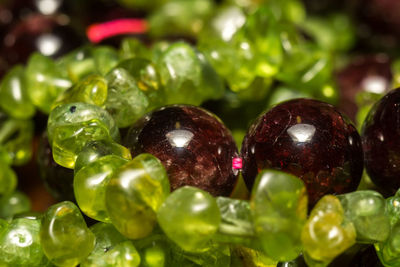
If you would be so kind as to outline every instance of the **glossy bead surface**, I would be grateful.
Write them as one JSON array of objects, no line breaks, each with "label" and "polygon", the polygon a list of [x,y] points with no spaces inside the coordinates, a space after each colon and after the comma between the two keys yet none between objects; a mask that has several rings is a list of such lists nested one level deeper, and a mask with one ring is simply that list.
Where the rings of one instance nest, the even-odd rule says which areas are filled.
[{"label": "glossy bead surface", "polygon": [[128,160],[122,158],[114,155],[108,155],[103,157],[102,157],[80,169],[74,176],[74,182],[73,186],[76,200],[79,207],[86,215],[96,220],[106,222],[111,222],[108,213],[106,209],[105,196],[106,187],[110,179],[119,168],[119,167],[128,162]]},{"label": "glossy bead surface", "polygon": [[54,205],[49,208],[44,215],[41,221],[40,236],[40,240],[44,253],[51,262],[58,266],[76,266],[87,257],[94,247],[95,243],[95,236],[88,228],[77,206],[68,200]]},{"label": "glossy bead surface", "polygon": [[145,152],[155,155],[164,165],[168,173],[172,190],[187,185],[198,187],[216,196],[228,196],[231,192],[236,181],[237,173],[232,167],[232,159],[237,157],[237,149],[234,141],[229,131],[216,116],[201,108],[183,105],[175,105],[159,109],[145,116],[131,127],[125,139],[125,144],[131,151],[133,155]]},{"label": "glossy bead surface", "polygon": [[400,88],[390,92],[374,105],[363,124],[362,136],[366,170],[371,179],[377,186],[391,194],[397,191],[400,186],[400,123],[399,119],[400,113]]},{"label": "glossy bead surface", "polygon": [[307,196],[306,189],[303,182],[298,178],[292,175],[282,172],[274,170],[263,170],[258,175],[252,191],[251,202],[251,208],[256,235],[260,241],[265,253],[275,260],[282,261],[287,261],[295,259],[300,253],[302,248],[300,235],[307,217]]},{"label": "glossy bead surface", "polygon": [[159,160],[152,155],[148,154],[141,154],[118,169],[110,180],[106,188],[106,208],[113,224],[123,235],[131,239],[136,239],[145,237],[151,233],[156,223],[156,212],[169,194],[170,188],[168,178],[165,169]]},{"label": "glossy bead surface", "polygon": [[186,186],[178,189],[171,194],[161,206],[157,214],[158,221],[165,234],[185,251],[199,252],[208,248],[208,243],[219,226],[221,218],[217,203],[209,193],[194,187]]},{"label": "glossy bead surface", "polygon": [[28,196],[23,193],[18,191],[14,191],[13,193],[7,195],[0,198],[0,218],[7,219],[9,220],[13,218],[17,214],[30,211],[31,207],[31,203],[29,198],[28,197]]},{"label": "glossy bead surface", "polygon": [[241,154],[244,162],[243,174],[247,187],[251,188],[258,171],[267,168],[279,169],[293,174],[301,178],[304,182],[308,191],[310,205],[314,205],[323,195],[331,193],[345,193],[356,189],[360,181],[363,168],[363,157],[360,137],[354,126],[331,105],[319,101],[307,99],[295,99],[276,106],[266,113],[260,116],[252,125],[243,141]]}]

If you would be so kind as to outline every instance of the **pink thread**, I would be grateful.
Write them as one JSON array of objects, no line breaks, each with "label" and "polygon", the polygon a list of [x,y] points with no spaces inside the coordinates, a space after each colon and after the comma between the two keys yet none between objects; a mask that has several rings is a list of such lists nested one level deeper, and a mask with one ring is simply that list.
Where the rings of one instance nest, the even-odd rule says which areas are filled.
[{"label": "pink thread", "polygon": [[238,157],[239,158],[233,158],[232,161],[232,168],[235,169],[242,169],[242,159]]},{"label": "pink thread", "polygon": [[90,41],[94,43],[100,42],[105,39],[118,35],[125,34],[142,34],[146,32],[148,28],[147,20],[141,19],[118,19],[111,21],[92,25],[87,28],[87,35]]}]

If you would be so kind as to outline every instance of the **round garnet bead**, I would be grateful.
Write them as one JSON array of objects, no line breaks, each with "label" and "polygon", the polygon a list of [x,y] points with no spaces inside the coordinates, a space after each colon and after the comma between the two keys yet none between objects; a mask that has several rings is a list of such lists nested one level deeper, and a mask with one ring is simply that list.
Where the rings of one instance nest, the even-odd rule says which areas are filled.
[{"label": "round garnet bead", "polygon": [[244,164],[243,175],[247,186],[250,190],[257,174],[260,170],[268,168],[279,169],[293,174],[299,177],[304,181],[308,191],[310,206],[314,205],[323,195],[345,193],[356,189],[360,181],[363,168],[363,156],[360,136],[354,126],[330,104],[310,99],[295,99],[278,105],[259,117],[250,128],[243,141],[241,152]]},{"label": "round garnet bead", "polygon": [[150,153],[160,159],[167,171],[170,181],[172,191],[184,185],[195,186],[209,192],[215,196],[228,196],[233,189],[237,178],[237,170],[232,169],[232,160],[238,156],[237,148],[230,132],[216,116],[201,108],[187,105],[176,105],[161,108],[145,116],[134,124],[129,130],[125,139],[124,143],[131,151],[133,156],[143,153]]},{"label": "round garnet bead", "polygon": [[366,170],[372,181],[379,187],[390,194],[395,193],[400,186],[400,88],[391,91],[375,104],[369,113],[363,125],[362,135]]}]

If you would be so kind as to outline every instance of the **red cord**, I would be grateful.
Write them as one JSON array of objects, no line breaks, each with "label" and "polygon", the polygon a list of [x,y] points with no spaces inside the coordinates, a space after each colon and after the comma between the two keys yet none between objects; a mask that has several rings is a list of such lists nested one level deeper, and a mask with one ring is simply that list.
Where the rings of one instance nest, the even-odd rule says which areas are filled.
[{"label": "red cord", "polygon": [[90,41],[94,43],[98,43],[105,39],[115,36],[123,34],[142,34],[147,32],[148,26],[146,19],[134,19],[119,19],[102,23],[95,24],[91,25],[87,28],[87,36]]}]

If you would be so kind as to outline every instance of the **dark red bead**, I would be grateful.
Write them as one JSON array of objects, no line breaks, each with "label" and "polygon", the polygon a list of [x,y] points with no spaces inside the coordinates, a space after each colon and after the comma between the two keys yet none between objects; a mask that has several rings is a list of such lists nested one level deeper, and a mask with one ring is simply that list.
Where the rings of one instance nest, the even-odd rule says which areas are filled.
[{"label": "dark red bead", "polygon": [[375,104],[369,113],[364,123],[362,133],[364,153],[366,170],[374,183],[379,187],[389,193],[394,193],[400,186],[400,88],[390,92]]},{"label": "dark red bead", "polygon": [[232,191],[237,178],[237,170],[232,170],[232,159],[238,156],[236,145],[229,131],[217,117],[204,109],[198,107],[183,105],[175,105],[161,108],[145,116],[134,124],[129,130],[124,143],[131,151],[133,156],[146,152],[152,154],[161,160],[167,170],[172,190],[185,185],[195,186],[207,191],[215,196],[228,196]]},{"label": "dark red bead", "polygon": [[243,141],[241,154],[243,158],[243,174],[247,187],[251,189],[257,174],[260,170],[268,168],[279,169],[293,174],[299,177],[304,181],[308,191],[310,206],[314,205],[324,194],[340,194],[355,190],[360,181],[363,168],[363,157],[360,137],[354,126],[331,105],[323,102],[307,99],[295,99],[278,105],[259,117],[250,128]]}]

